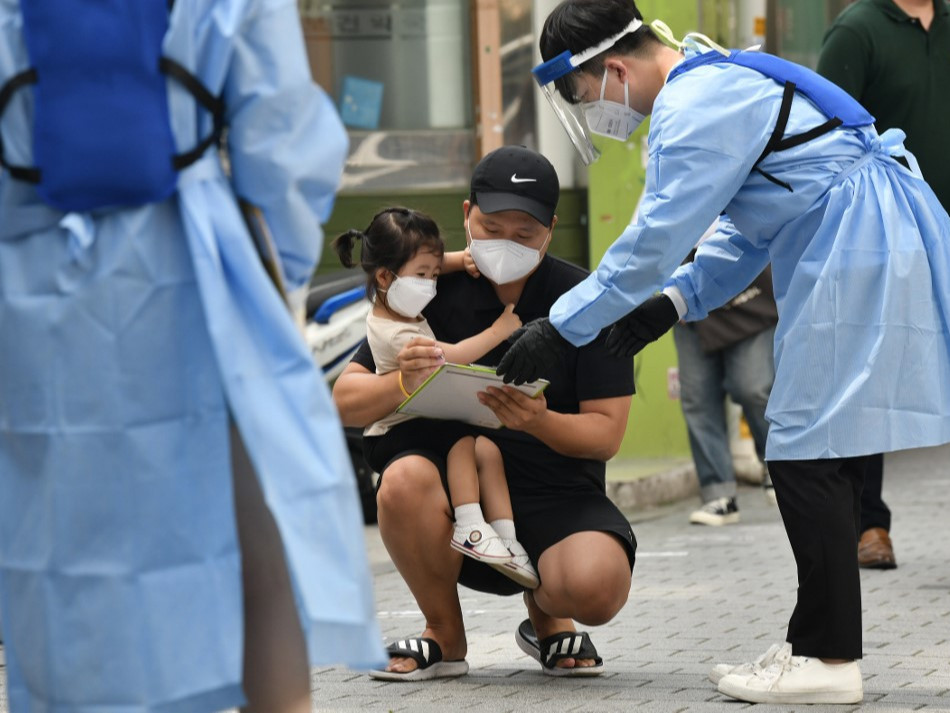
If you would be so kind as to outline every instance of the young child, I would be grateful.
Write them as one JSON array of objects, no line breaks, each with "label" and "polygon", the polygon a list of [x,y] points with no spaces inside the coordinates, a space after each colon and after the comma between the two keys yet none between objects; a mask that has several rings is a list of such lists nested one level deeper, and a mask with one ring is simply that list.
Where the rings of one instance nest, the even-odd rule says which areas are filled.
[{"label": "young child", "polygon": [[[395,412],[368,427],[364,433],[364,448],[368,464],[381,473],[392,458],[412,447],[438,452],[445,457],[449,493],[455,516],[455,527],[450,546],[467,556],[486,563],[527,588],[536,588],[540,580],[525,550],[517,540],[501,452],[494,443],[469,425],[454,421],[427,419]],[[463,268],[461,253],[446,255],[437,224],[421,212],[399,207],[385,209],[375,216],[366,231],[351,230],[338,237],[333,244],[344,266],[355,266],[352,255],[356,240],[362,241],[360,265],[368,276],[367,291],[375,303],[367,319],[368,340],[379,374],[399,369],[397,354],[413,337],[436,338],[420,312],[436,294],[436,279],[447,262],[455,270]],[[502,342],[522,324],[511,303],[489,329],[456,344],[438,343],[447,362],[464,364],[475,362]]]}]

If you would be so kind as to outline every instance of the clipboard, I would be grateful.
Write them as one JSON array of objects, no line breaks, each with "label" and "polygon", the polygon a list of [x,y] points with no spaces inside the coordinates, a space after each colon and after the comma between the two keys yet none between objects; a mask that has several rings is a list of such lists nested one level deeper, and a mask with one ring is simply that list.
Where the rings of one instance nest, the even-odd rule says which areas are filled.
[{"label": "clipboard", "polygon": [[[502,424],[488,407],[478,402],[476,394],[485,390],[489,386],[504,387],[503,379],[495,373],[495,368],[477,365],[464,365],[448,363],[440,367],[395,410],[400,413],[434,419],[455,420],[486,428],[500,428]],[[543,392],[551,382],[544,379],[513,387],[533,398]]]}]

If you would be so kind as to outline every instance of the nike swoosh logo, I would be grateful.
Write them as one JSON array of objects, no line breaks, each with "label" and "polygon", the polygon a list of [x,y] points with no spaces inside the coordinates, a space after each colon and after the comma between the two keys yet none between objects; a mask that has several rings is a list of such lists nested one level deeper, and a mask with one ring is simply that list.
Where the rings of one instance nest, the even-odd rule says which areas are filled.
[{"label": "nike swoosh logo", "polygon": [[537,179],[531,178],[518,178],[516,172],[510,179],[512,183],[520,183],[533,182],[537,182]]}]

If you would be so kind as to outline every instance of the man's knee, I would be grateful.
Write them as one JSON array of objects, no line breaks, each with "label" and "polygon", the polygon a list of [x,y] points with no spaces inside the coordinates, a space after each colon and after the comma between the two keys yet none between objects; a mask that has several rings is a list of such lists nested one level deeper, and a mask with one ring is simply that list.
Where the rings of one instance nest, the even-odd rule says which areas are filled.
[{"label": "man's knee", "polygon": [[619,543],[613,542],[611,547],[597,551],[587,558],[551,558],[545,561],[546,554],[541,560],[542,598],[547,600],[558,616],[568,616],[585,625],[595,626],[607,623],[619,612],[626,602],[629,594],[631,579],[630,567],[625,552]]},{"label": "man's knee", "polygon": [[377,505],[379,512],[392,514],[418,511],[423,502],[428,503],[440,497],[446,500],[438,468],[429,460],[421,456],[407,456],[389,464],[383,473],[377,493]]},{"label": "man's knee", "polygon": [[759,411],[764,410],[767,405],[771,389],[772,382],[769,380],[763,380],[758,382],[740,383],[731,393],[733,401],[743,406]]},{"label": "man's knee", "polygon": [[763,367],[758,369],[746,369],[740,370],[733,368],[727,373],[724,386],[726,391],[734,402],[747,409],[751,408],[755,411],[764,410],[769,398],[774,379],[772,370]]},{"label": "man's knee", "polygon": [[615,617],[626,603],[630,587],[630,574],[615,573],[611,576],[604,576],[602,572],[600,578],[581,581],[577,578],[573,578],[567,583],[568,595],[571,601],[575,602],[577,613],[573,618],[583,624],[589,626],[599,626],[607,623]]}]

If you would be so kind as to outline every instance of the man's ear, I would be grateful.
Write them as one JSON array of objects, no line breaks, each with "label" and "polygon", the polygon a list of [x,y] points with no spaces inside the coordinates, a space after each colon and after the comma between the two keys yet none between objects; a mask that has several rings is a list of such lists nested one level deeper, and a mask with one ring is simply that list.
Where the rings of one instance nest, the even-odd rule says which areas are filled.
[{"label": "man's ear", "polygon": [[557,217],[556,215],[552,217],[552,221],[549,227],[549,235],[543,247],[540,252],[542,257],[547,254],[550,248],[551,243],[553,240],[553,235],[554,229],[557,223]]},{"label": "man's ear", "polygon": [[468,219],[470,214],[471,206],[471,200],[467,199],[463,201],[463,228],[465,223]]},{"label": "man's ear", "polygon": [[628,69],[626,65],[618,55],[604,60],[604,65],[608,72],[608,74],[616,75],[620,82],[623,83],[627,81],[628,75]]}]

